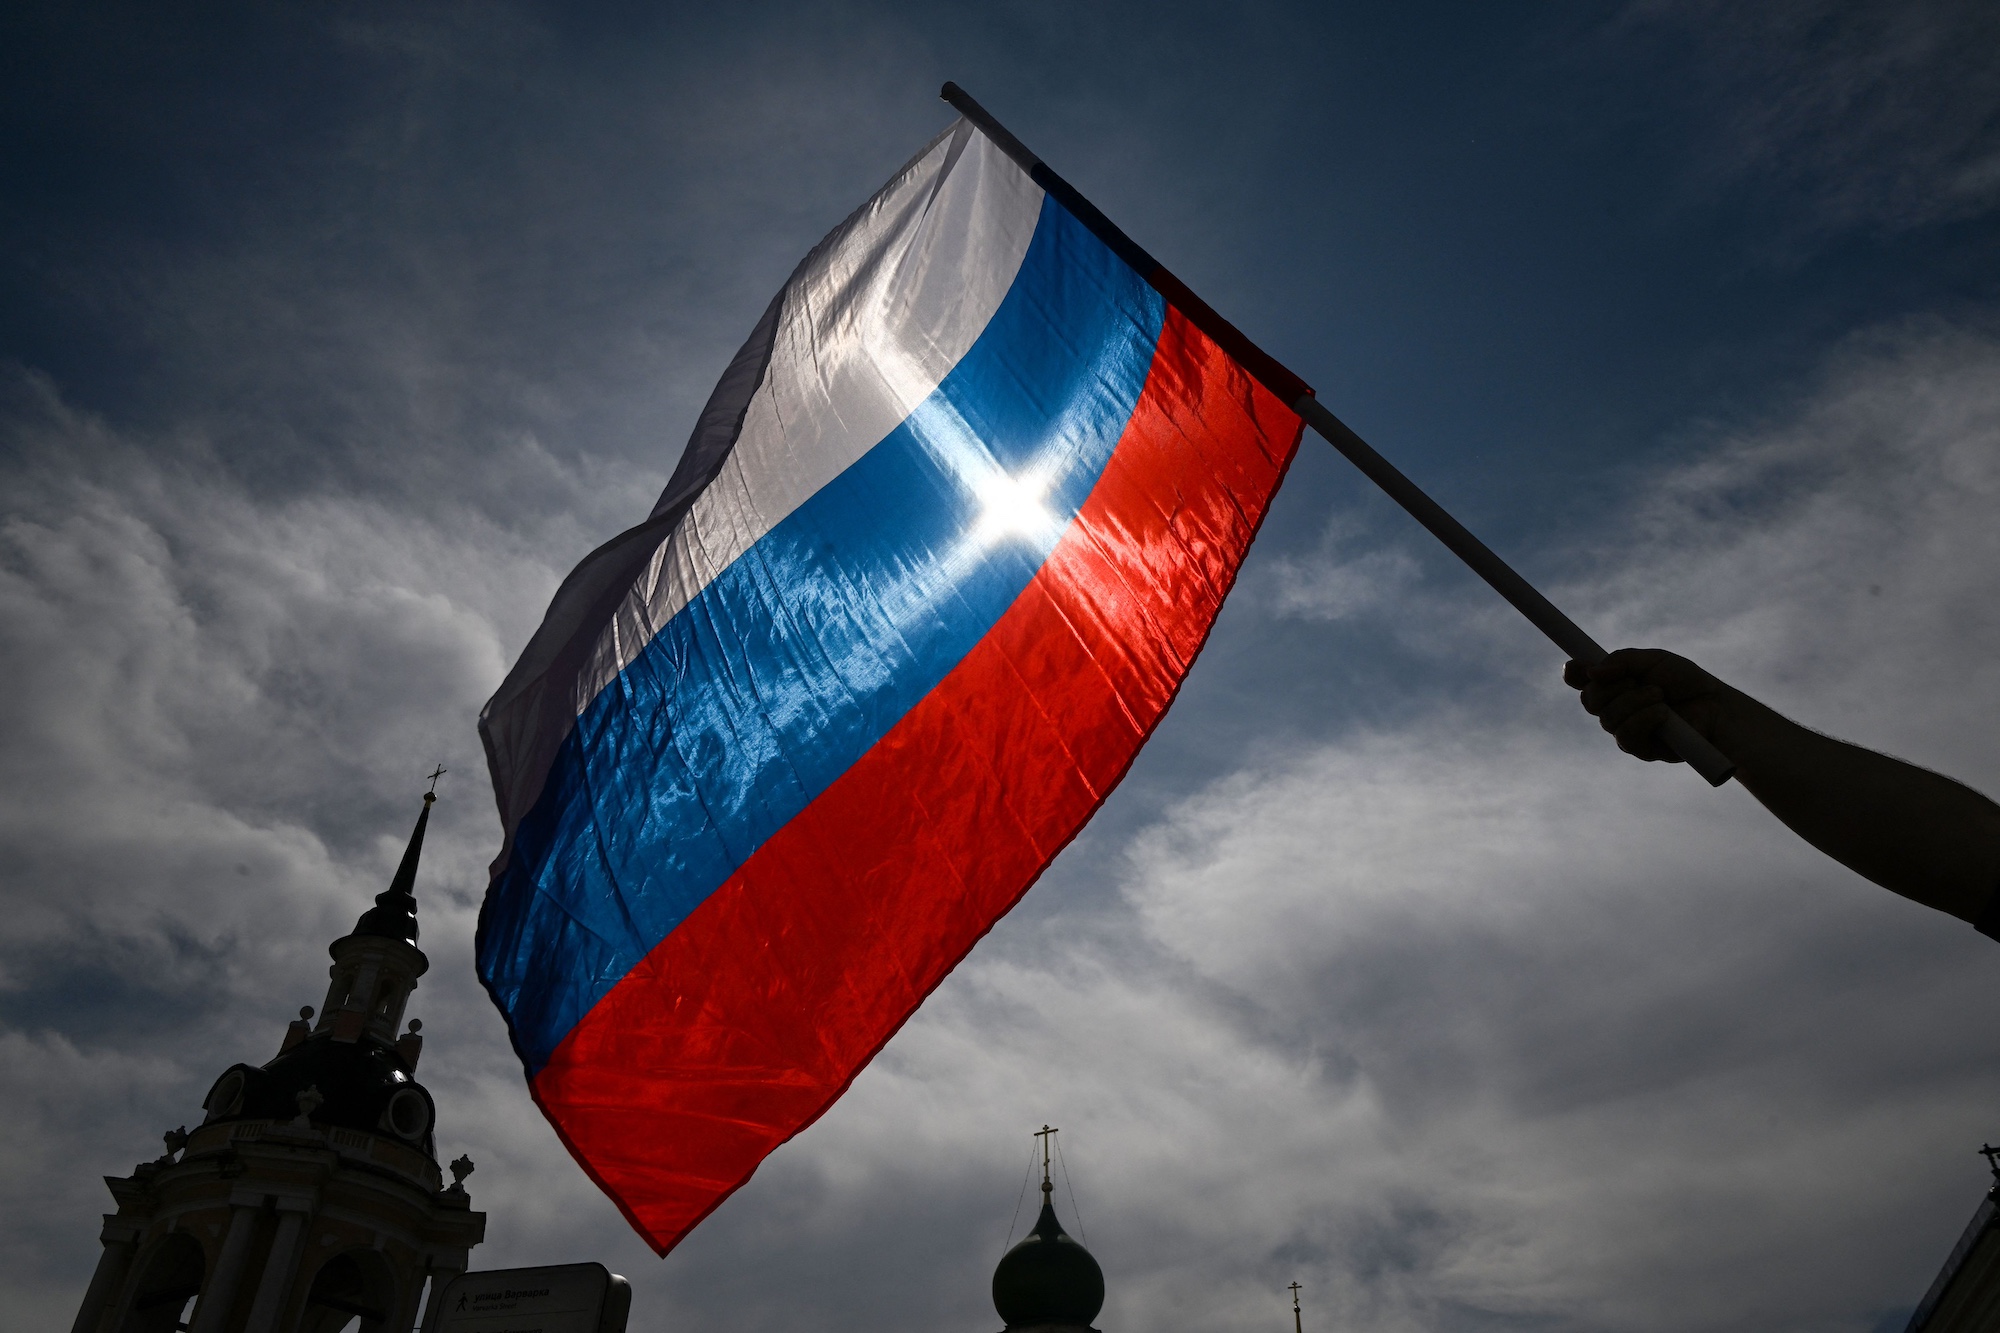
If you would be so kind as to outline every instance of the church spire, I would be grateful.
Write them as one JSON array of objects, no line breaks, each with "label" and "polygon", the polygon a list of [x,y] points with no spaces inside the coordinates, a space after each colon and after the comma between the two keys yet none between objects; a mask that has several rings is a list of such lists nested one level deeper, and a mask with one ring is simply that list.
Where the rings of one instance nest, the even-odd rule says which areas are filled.
[{"label": "church spire", "polygon": [[404,854],[394,875],[388,893],[413,896],[415,877],[421,853],[430,810],[436,799],[434,792],[426,792],[423,798],[423,805]]},{"label": "church spire", "polygon": [[403,856],[387,890],[374,899],[375,905],[361,916],[352,933],[401,940],[413,946],[418,940],[417,906],[413,891],[431,808],[436,799],[434,792],[427,792],[423,797],[423,805]]},{"label": "church spire", "polygon": [[413,1063],[419,1040],[414,1033],[399,1037],[398,1030],[405,1004],[429,962],[418,947],[417,906],[413,891],[431,807],[437,798],[427,791],[407,847],[389,886],[360,917],[353,931],[328,946],[334,961],[326,1001],[315,1032],[329,1032],[335,1041],[356,1042],[365,1032],[384,1044],[407,1050],[406,1059]]}]

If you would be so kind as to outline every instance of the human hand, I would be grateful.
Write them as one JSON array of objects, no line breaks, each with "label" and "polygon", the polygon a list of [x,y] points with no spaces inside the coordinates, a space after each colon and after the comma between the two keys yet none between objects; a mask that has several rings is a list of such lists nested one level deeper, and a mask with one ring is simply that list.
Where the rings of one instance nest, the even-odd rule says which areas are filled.
[{"label": "human hand", "polygon": [[1670,708],[1712,743],[1729,688],[1689,660],[1660,649],[1628,649],[1617,650],[1592,667],[1572,660],[1564,668],[1564,682],[1580,691],[1580,703],[1625,752],[1648,762],[1681,762],[1681,757],[1657,737]]}]

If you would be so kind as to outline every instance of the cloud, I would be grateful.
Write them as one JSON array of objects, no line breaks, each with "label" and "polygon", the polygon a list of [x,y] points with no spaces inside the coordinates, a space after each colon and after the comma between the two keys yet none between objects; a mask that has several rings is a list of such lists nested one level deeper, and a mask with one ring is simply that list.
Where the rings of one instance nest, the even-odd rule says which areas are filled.
[{"label": "cloud", "polygon": [[1990,53],[2000,41],[2000,15],[1978,0],[1907,0],[1858,4],[1816,0],[1745,6],[1702,0],[1640,0],[1623,13],[1620,29],[1650,38],[1679,37],[1696,53],[1688,68],[1703,101],[1715,108],[1718,124],[1717,165],[1723,175],[1772,186],[1771,195],[1796,194],[1808,201],[1816,229],[1892,232],[1988,214],[2000,201],[2000,88],[1990,76]]},{"label": "cloud", "polygon": [[1305,556],[1280,555],[1258,572],[1258,577],[1268,585],[1262,589],[1276,615],[1330,623],[1349,619],[1401,597],[1411,589],[1420,575],[1419,563],[1406,551],[1392,546],[1349,553],[1368,534],[1361,524],[1348,516],[1338,516],[1325,528],[1317,551]]},{"label": "cloud", "polygon": [[2000,569],[2000,533],[1986,520],[2000,491],[2000,384],[1994,377],[1996,339],[1986,330],[1914,321],[1855,336],[1836,349],[1810,389],[1780,418],[1749,434],[1715,437],[1698,460],[1648,488],[1619,539],[1591,553],[1607,574],[1576,594],[1621,637],[1649,626],[1711,659],[1717,670],[1784,709],[1797,696],[1800,719],[1959,773],[1989,791],[2000,787],[2000,757],[1978,728],[1965,725],[2000,686],[2000,625],[1991,614],[1993,570]]},{"label": "cloud", "polygon": [[[1518,625],[1483,595],[1433,592],[1402,555],[1337,524],[1319,549],[1253,568],[1241,634],[1286,621],[1421,625],[1404,648],[1453,665],[1422,677],[1392,722],[1347,720],[1271,742],[1151,817],[1106,820],[976,952],[822,1122],[782,1151],[667,1264],[653,1262],[540,1122],[470,968],[471,921],[495,838],[469,722],[586,533],[575,519],[328,484],[273,494],[248,484],[197,428],[151,436],[75,410],[38,378],[7,382],[0,547],[0,812],[0,1106],[26,1146],[8,1159],[0,1237],[17,1259],[0,1328],[42,1329],[69,1317],[93,1261],[100,1175],[156,1155],[159,1131],[191,1119],[216,1071],[272,1051],[293,1008],[320,1000],[325,947],[388,877],[431,762],[451,767],[419,887],[432,969],[417,996],[444,1152],[475,1157],[474,1195],[493,1219],[482,1265],[599,1257],[639,1283],[635,1326],[979,1328],[1032,1125],[1062,1125],[1076,1200],[1110,1282],[1105,1327],[1268,1329],[1297,1277],[1320,1328],[1863,1329],[1915,1301],[1983,1188],[1976,1158],[2000,1085],[1992,944],[1858,881],[1792,842],[1741,793],[1617,756],[1538,659],[1512,668]],[[1691,429],[1673,466],[1632,479],[1635,502],[1558,562],[1590,573],[1554,591],[1593,626],[1677,646],[1801,718],[1997,788],[1994,505],[2000,473],[2000,342],[1976,328],[1910,324],[1855,338],[1761,423]],[[592,482],[643,502],[647,474],[609,464]],[[507,465],[562,476],[525,432]]]},{"label": "cloud", "polygon": [[[454,772],[425,868],[426,943],[460,980],[427,987],[418,1009],[450,1035],[455,1014],[483,1018],[487,1054],[504,1045],[467,975],[471,916],[492,842],[470,714],[504,667],[502,641],[525,638],[533,596],[552,590],[557,572],[501,527],[448,505],[419,515],[376,498],[309,494],[278,501],[256,497],[192,441],[130,439],[67,407],[44,382],[18,373],[6,386],[6,493],[0,526],[0,705],[0,843],[9,872],[0,885],[0,1032],[11,1045],[8,1104],[34,1142],[10,1164],[9,1197],[47,1199],[77,1238],[88,1238],[103,1171],[122,1171],[167,1128],[195,1117],[208,1082],[230,1062],[268,1057],[297,1005],[322,1002],[326,942],[346,929],[395,864],[429,765],[441,757]],[[17,1208],[9,1239],[50,1262],[14,1282],[10,1327],[46,1327],[63,1315],[88,1254]]]},{"label": "cloud", "polygon": [[[1356,1295],[1346,1315],[1377,1326],[1487,1326],[1512,1317],[1575,1328],[1868,1327],[1878,1313],[1915,1302],[1979,1191],[1969,1151],[1989,1129],[1996,1033],[1972,1016],[1990,1011],[1996,976],[1990,942],[1867,886],[1793,841],[1737,788],[1711,793],[1686,773],[1623,761],[1544,674],[1523,682],[1506,715],[1442,705],[1403,729],[1353,736],[1229,776],[1134,842],[1125,893],[1148,940],[1250,1013],[1244,1027],[1367,1086],[1387,1134],[1358,1136],[1351,1152],[1386,1156],[1376,1198],[1346,1198],[1329,1177],[1321,1204],[1351,1217],[1399,1193],[1427,1223],[1413,1232],[1433,1245],[1402,1295],[1328,1244],[1318,1286]],[[1717,434],[1692,460],[1650,480],[1614,535],[1578,557],[1601,571],[1559,594],[1591,622],[1679,647],[1802,719],[2000,789],[1990,718],[2000,702],[2000,643],[1992,615],[2000,548],[1990,517],[2000,490],[2000,342],[1965,330],[1916,326],[1855,339],[1783,416],[1749,432]],[[1276,1208],[1238,1224],[1277,1251]],[[1472,641],[1492,632],[1496,611],[1460,621]]]}]

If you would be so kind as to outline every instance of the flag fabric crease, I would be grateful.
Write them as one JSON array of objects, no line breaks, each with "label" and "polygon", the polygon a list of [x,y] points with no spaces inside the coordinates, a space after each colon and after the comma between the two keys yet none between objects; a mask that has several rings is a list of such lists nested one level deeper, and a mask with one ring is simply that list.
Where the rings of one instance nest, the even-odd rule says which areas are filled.
[{"label": "flag fabric crease", "polygon": [[505,833],[480,918],[476,960],[543,1110],[577,1159],[662,1254],[825,1109],[1105,801],[1169,706],[1207,635],[1300,439],[1298,416],[1190,320],[1172,285],[1138,269],[975,126],[959,120],[803,260],[724,374],[652,515],[594,552],[572,573],[480,721]]}]

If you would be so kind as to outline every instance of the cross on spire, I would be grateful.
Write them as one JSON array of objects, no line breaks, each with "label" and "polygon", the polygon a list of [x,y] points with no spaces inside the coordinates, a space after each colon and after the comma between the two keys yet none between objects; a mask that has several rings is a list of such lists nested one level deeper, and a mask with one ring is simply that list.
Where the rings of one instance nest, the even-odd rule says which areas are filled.
[{"label": "cross on spire", "polygon": [[1042,1184],[1043,1192],[1048,1193],[1053,1190],[1050,1173],[1050,1148],[1054,1135],[1060,1132],[1059,1128],[1054,1128],[1045,1123],[1041,1129],[1034,1132],[1033,1136],[1042,1140],[1044,1176]]},{"label": "cross on spire", "polygon": [[1288,1290],[1293,1294],[1293,1307],[1295,1319],[1295,1333],[1302,1333],[1302,1320],[1299,1293],[1302,1289],[1301,1284],[1294,1281],[1289,1284]]},{"label": "cross on spire", "polygon": [[2000,1148],[1983,1143],[1979,1153],[1985,1156],[1996,1179],[2000,1179]]},{"label": "cross on spire", "polygon": [[434,796],[437,780],[449,771],[440,764],[436,767],[431,775],[427,775],[430,783],[430,794]]}]

